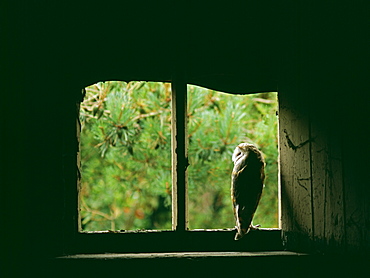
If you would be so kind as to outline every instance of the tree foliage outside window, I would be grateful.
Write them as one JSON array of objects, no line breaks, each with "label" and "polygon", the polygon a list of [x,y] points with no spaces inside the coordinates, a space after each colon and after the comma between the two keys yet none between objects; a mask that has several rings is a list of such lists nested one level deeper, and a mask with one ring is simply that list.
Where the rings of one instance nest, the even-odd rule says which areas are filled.
[{"label": "tree foliage outside window", "polygon": [[[171,89],[170,83],[154,82],[127,82],[110,81],[95,84],[86,88],[86,94],[80,109],[81,131],[80,139],[81,159],[81,174],[80,203],[81,223],[83,231],[155,229],[171,229]],[[277,167],[278,163],[277,134],[277,104],[276,93],[262,93],[250,95],[235,95],[222,93],[188,84],[188,128],[189,150],[188,184],[189,198],[189,229],[210,229],[231,228],[235,226],[230,197],[230,179],[232,167],[231,155],[235,147],[241,142],[255,143],[264,154],[266,163],[266,184],[260,205],[256,213],[254,223],[266,227],[277,227],[277,205]]]}]

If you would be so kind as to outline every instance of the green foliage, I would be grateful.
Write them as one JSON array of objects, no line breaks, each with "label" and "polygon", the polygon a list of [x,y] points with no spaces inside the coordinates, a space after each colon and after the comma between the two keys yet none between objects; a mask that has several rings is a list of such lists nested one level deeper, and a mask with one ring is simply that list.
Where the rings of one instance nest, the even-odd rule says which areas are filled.
[{"label": "green foliage", "polygon": [[189,161],[190,165],[188,169],[189,191],[189,228],[229,228],[234,226],[234,219],[230,195],[230,177],[233,166],[231,159],[232,154],[236,146],[242,142],[254,143],[264,154],[266,165],[266,176],[264,193],[261,202],[254,219],[254,223],[259,223],[264,227],[277,227],[277,162],[278,158],[277,139],[277,120],[276,116],[277,104],[276,93],[249,95],[230,95],[194,86],[188,86],[189,109]]},{"label": "green foliage", "polygon": [[[82,177],[80,194],[82,226],[84,230],[92,230],[171,229],[171,91],[169,83],[141,82],[111,82],[94,84],[87,88],[85,99],[80,108],[81,132],[81,153]],[[229,228],[234,226],[230,197],[230,177],[232,168],[231,155],[236,145],[242,142],[250,142],[256,144],[265,155],[266,165],[266,185],[261,202],[256,214],[254,223],[259,223],[264,227],[277,227],[277,144],[276,93],[240,96],[225,94],[194,86],[188,85],[188,108],[189,166],[188,170],[189,206],[189,228]]]}]

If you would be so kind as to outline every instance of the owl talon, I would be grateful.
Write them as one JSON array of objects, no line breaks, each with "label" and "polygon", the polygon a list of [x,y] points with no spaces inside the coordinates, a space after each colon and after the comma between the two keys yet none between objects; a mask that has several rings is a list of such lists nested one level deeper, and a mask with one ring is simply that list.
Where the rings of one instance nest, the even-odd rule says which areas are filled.
[{"label": "owl talon", "polygon": [[262,226],[259,224],[255,225],[250,225],[250,230],[260,230],[258,229]]}]

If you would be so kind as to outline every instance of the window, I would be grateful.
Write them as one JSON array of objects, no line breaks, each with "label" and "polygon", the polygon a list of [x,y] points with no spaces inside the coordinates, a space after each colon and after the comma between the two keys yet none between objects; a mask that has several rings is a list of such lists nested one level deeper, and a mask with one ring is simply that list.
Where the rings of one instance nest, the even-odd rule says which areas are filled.
[{"label": "window", "polygon": [[277,119],[276,115],[277,105],[277,93],[263,93],[248,95],[236,95],[219,92],[193,85],[188,85],[188,136],[189,144],[188,149],[189,165],[188,169],[189,229],[210,229],[231,228],[235,222],[232,207],[230,195],[230,177],[233,166],[231,159],[232,154],[236,146],[242,142],[254,143],[264,154],[266,163],[265,172],[266,176],[265,183],[266,184],[263,196],[254,219],[255,224],[259,223],[263,227],[278,228],[278,205],[277,201],[278,175]]},{"label": "window", "polygon": [[[262,111],[276,102],[276,93],[273,97],[267,94],[253,95],[253,109],[264,118],[258,120],[248,116],[244,110],[246,104],[241,101],[244,96],[229,95],[190,85],[173,82],[171,95],[171,84],[138,82],[125,83],[115,82],[97,83],[86,89],[85,99],[81,106],[81,120],[82,132],[92,132],[95,139],[101,139],[94,142],[80,142],[96,146],[93,150],[87,151],[86,156],[109,157],[111,151],[118,151],[134,165],[134,171],[121,160],[113,159],[105,166],[106,159],[90,159],[90,163],[104,163],[95,168],[99,172],[94,181],[96,191],[103,188],[100,184],[104,178],[120,181],[119,188],[131,183],[130,190],[123,190],[110,185],[111,192],[102,192],[102,199],[98,199],[87,204],[83,198],[79,198],[81,211],[80,230],[93,232],[76,233],[76,238],[79,246],[84,245],[92,252],[100,250],[107,252],[193,250],[245,250],[246,246],[250,250],[280,250],[280,234],[278,230],[267,229],[251,233],[244,242],[233,242],[233,217],[231,213],[225,215],[219,212],[228,204],[223,200],[229,200],[230,178],[230,170],[220,169],[224,166],[211,167],[213,162],[225,163],[223,157],[230,157],[233,150],[240,140],[261,144],[248,136],[246,132],[250,126],[259,126],[250,135],[255,132],[255,138],[268,137],[269,122],[277,116]],[[213,185],[212,179],[207,181],[205,186],[196,186],[200,179],[207,175],[215,176],[214,181],[225,174],[226,185]],[[165,211],[157,221],[145,219],[145,208],[152,211],[159,208]],[[89,194],[89,181],[83,179],[80,195]],[[95,125],[95,130],[84,130],[86,122],[91,120],[102,122]],[[212,205],[213,210],[203,213],[200,200]],[[107,204],[102,211],[94,211],[93,203],[102,202]],[[115,206],[115,199],[124,199],[125,204],[122,208]],[[99,244],[89,245],[88,242],[99,237]],[[277,168],[277,158],[267,162]],[[144,190],[147,198],[140,200],[140,195]],[[270,144],[277,154],[276,138],[274,144]],[[104,228],[97,228],[102,222],[106,222]],[[217,131],[209,124],[210,120],[216,126]],[[82,172],[86,170],[87,164],[83,163]],[[158,174],[155,179],[149,177],[154,173]],[[200,168],[207,169],[204,173],[199,173]],[[136,94],[128,95],[130,91],[136,90]],[[170,177],[172,156],[172,183]],[[157,110],[149,109],[157,104]],[[213,140],[201,140],[209,136]],[[243,126],[239,129],[234,126],[238,124]],[[172,202],[172,217],[169,205]],[[123,213],[132,217],[123,218]],[[173,150],[166,151],[171,144]],[[231,225],[218,224],[222,221]],[[118,168],[120,175],[114,175]],[[208,221],[213,214],[214,221]],[[126,94],[116,92],[126,90]],[[113,199],[103,200],[105,196]],[[148,151],[145,155],[139,152]],[[148,194],[157,190],[156,194]],[[142,155],[142,160],[136,157]]]},{"label": "window", "polygon": [[163,229],[171,230],[171,88],[169,83],[149,82],[112,82],[100,82],[86,88],[86,93],[80,108],[81,134],[80,138],[81,154],[81,186],[80,195],[81,231],[87,231],[118,230]]}]

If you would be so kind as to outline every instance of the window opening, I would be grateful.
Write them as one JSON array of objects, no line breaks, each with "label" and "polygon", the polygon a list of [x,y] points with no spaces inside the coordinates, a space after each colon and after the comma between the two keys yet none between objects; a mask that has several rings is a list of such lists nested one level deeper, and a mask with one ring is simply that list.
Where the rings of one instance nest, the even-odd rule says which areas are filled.
[{"label": "window opening", "polygon": [[[264,192],[253,221],[254,224],[261,224],[262,228],[278,228],[278,150],[277,127],[277,93],[261,93],[249,95],[238,95],[223,93],[193,85],[172,84],[173,94],[170,83],[154,82],[128,82],[110,81],[97,83],[86,88],[86,93],[80,109],[81,135],[80,133],[81,177],[79,194],[80,224],[82,231],[166,230],[203,229],[218,229],[233,228],[235,224],[230,196],[231,173],[233,166],[231,159],[234,149],[241,142],[253,143],[263,152],[266,164],[265,172],[266,176]],[[188,163],[180,160],[177,156],[188,157],[189,166],[186,171],[180,170]],[[175,107],[172,116],[175,120],[171,121],[171,107]],[[183,134],[174,133],[184,128]],[[172,186],[174,182],[183,185],[176,184],[174,192]]]},{"label": "window opening", "polygon": [[127,230],[150,229],[171,229],[171,84],[159,82],[130,82],[108,81],[95,84],[85,88],[85,97],[80,106],[80,112],[81,132],[80,137],[81,177],[79,197],[81,231]]},{"label": "window opening", "polygon": [[252,143],[258,147],[264,155],[266,165],[265,170],[265,188],[253,221],[254,224],[259,224],[264,228],[273,228],[278,227],[278,148],[277,125],[277,93],[262,93],[247,95],[236,95],[224,93],[188,84],[188,136],[189,140],[188,155],[189,159],[188,176],[189,229],[216,229],[233,228],[235,224],[230,195],[231,172],[233,167],[231,156],[236,146],[242,142]]}]

